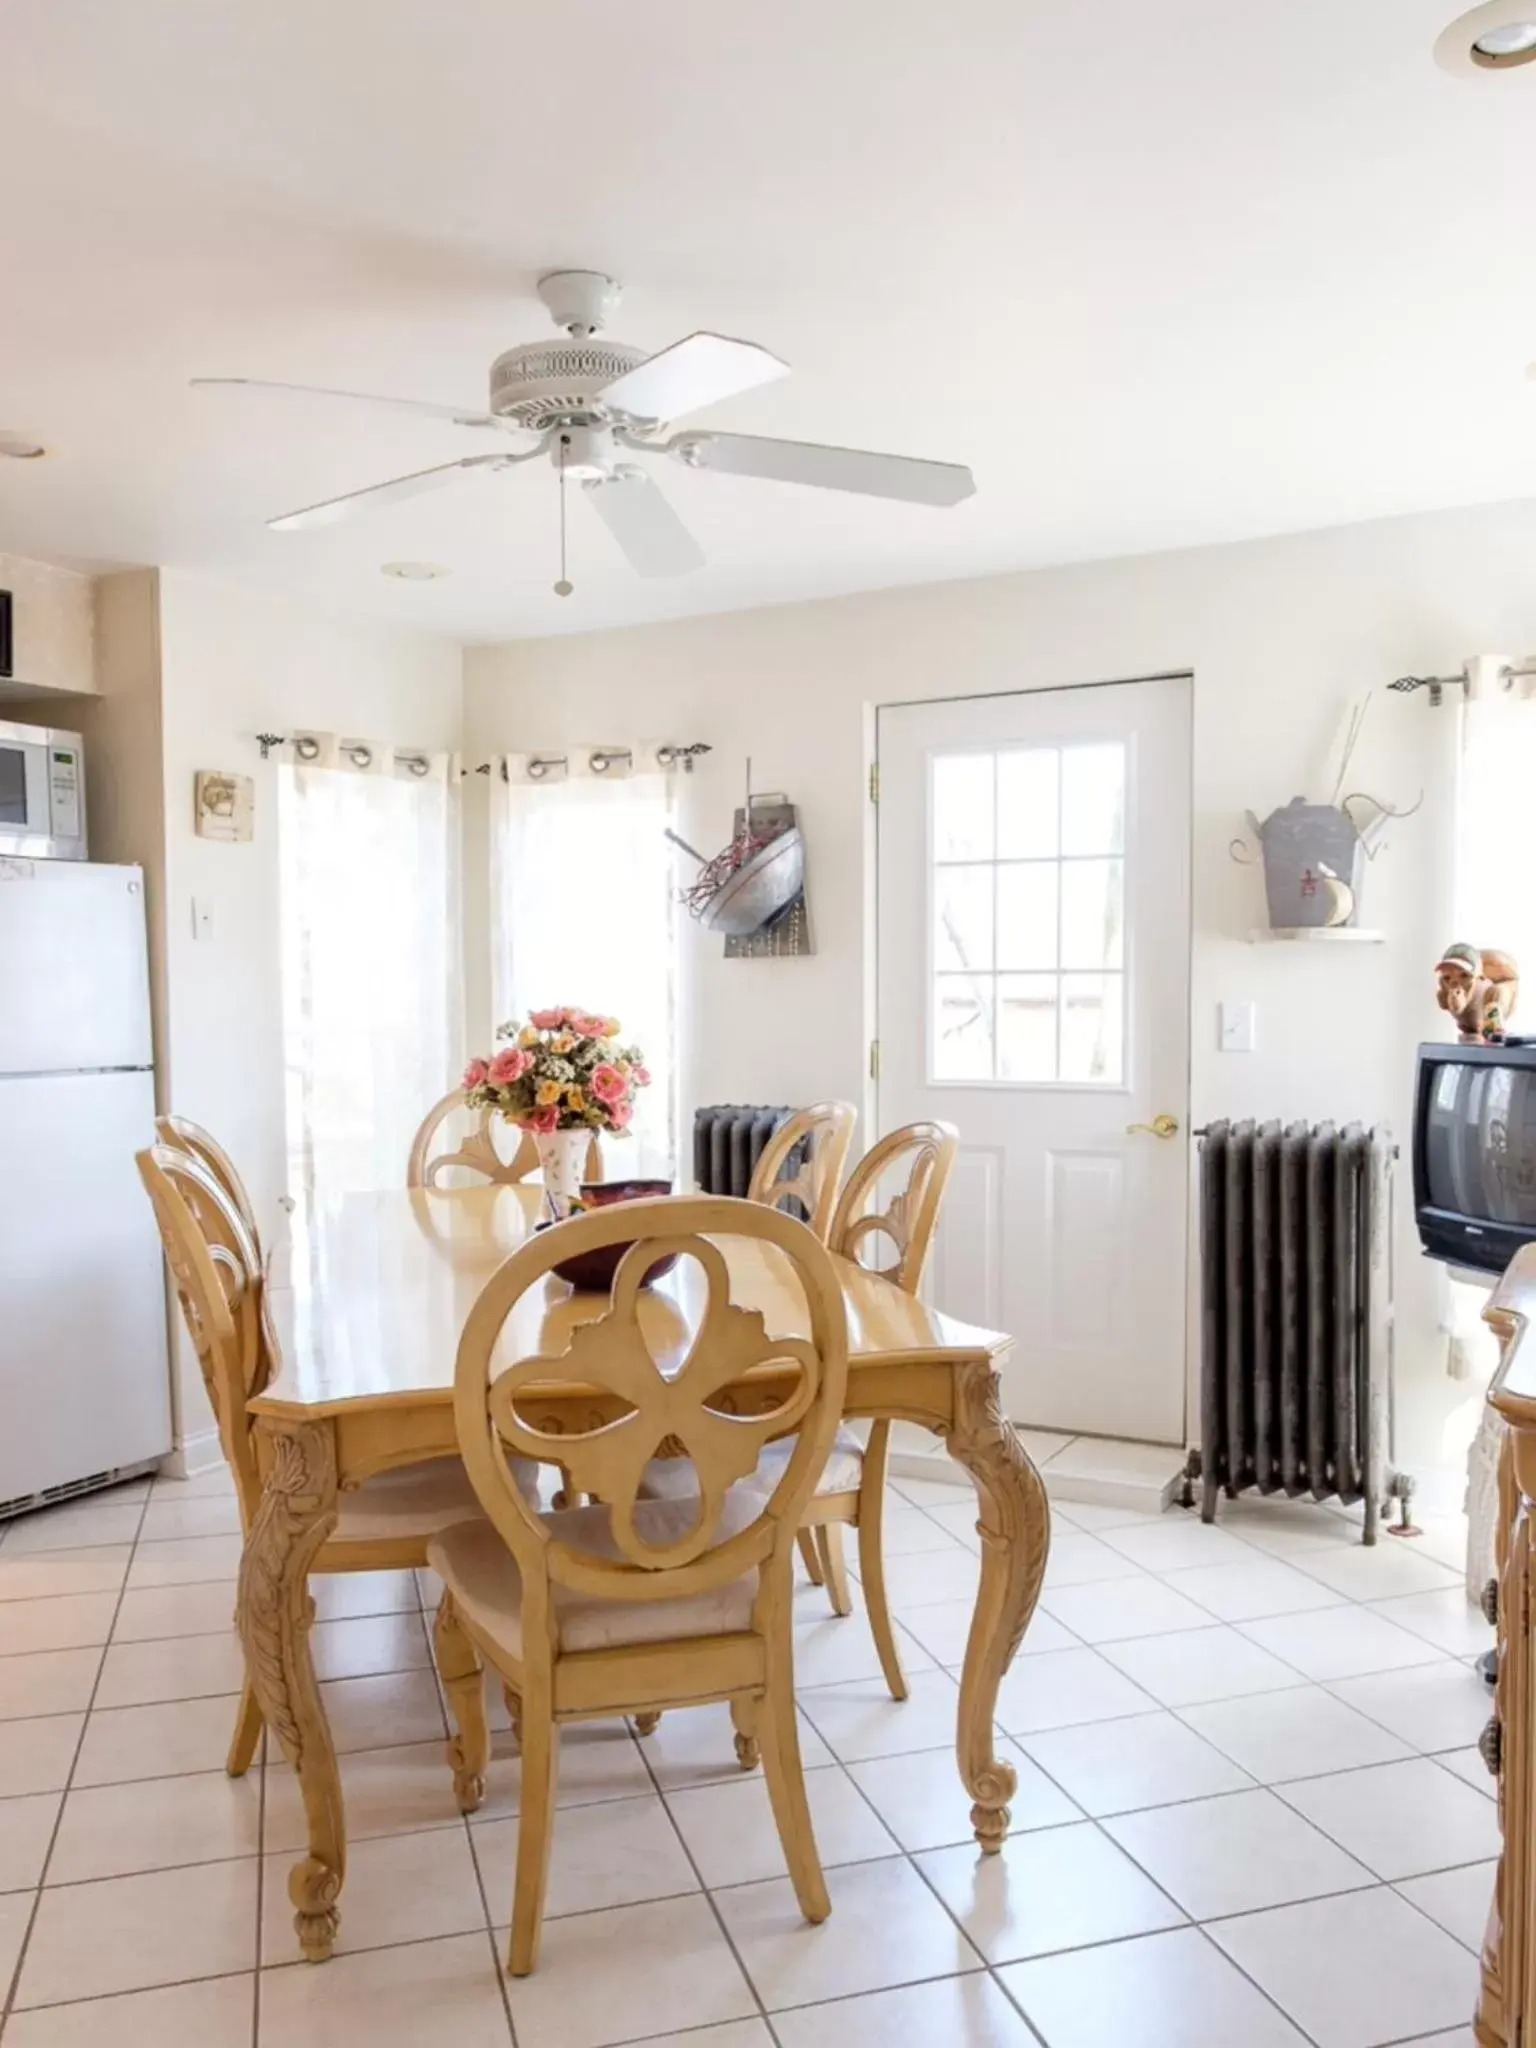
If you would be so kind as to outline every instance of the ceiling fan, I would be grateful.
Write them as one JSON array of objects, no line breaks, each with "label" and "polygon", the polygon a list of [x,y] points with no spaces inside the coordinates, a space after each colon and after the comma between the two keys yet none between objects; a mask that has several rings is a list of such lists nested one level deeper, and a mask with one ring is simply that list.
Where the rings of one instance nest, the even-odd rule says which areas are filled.
[{"label": "ceiling fan", "polygon": [[[974,493],[974,479],[966,466],[824,445],[707,430],[670,431],[669,425],[696,410],[788,374],[788,364],[756,344],[703,330],[649,357],[635,347],[598,337],[621,297],[619,285],[600,273],[576,270],[551,273],[538,281],[539,296],[568,338],[513,346],[492,363],[487,411],[247,378],[197,378],[193,384],[299,392],[395,408],[497,433],[504,445],[277,516],[267,523],[275,530],[302,530],[331,523],[374,505],[404,500],[481,470],[502,470],[546,455],[565,481],[578,482],[632,567],[643,576],[675,576],[702,567],[704,554],[643,466],[626,457],[668,455],[686,466],[935,506],[951,506]],[[570,594],[563,563],[559,594]]]}]

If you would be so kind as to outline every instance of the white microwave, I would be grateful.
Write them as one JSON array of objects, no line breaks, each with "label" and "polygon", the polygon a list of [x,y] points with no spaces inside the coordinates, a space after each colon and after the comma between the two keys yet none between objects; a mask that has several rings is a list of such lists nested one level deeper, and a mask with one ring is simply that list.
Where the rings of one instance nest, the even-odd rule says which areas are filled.
[{"label": "white microwave", "polygon": [[0,855],[83,860],[87,858],[83,744],[79,734],[22,724],[0,722]]}]

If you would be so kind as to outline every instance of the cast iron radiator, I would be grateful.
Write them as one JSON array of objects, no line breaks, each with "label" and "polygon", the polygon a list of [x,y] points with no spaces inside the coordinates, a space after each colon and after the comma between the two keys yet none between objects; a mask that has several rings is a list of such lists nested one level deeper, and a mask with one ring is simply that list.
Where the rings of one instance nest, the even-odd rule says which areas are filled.
[{"label": "cast iron radiator", "polygon": [[[773,1133],[794,1113],[788,1106],[719,1105],[698,1109],[695,1114],[693,1144],[694,1179],[701,1192],[745,1198],[756,1164]],[[791,1173],[799,1168],[796,1160],[790,1166]]]},{"label": "cast iron radiator", "polygon": [[1411,1480],[1388,1469],[1392,1430],[1391,1187],[1396,1148],[1385,1129],[1222,1121],[1203,1132],[1199,1158],[1199,1234],[1202,1310],[1200,1475],[1203,1485],[1202,1520],[1214,1521],[1218,1494],[1248,1491],[1364,1503],[1364,1542],[1374,1543],[1381,1509],[1395,1495],[1406,1526]]}]

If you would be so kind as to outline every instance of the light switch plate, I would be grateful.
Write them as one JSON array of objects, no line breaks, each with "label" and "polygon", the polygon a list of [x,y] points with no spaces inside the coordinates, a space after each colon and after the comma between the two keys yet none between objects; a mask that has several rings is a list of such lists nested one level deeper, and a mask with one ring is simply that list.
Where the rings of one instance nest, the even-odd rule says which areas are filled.
[{"label": "light switch plate", "polygon": [[1252,1002],[1223,1003],[1219,1004],[1219,1041],[1221,1050],[1228,1052],[1253,1052],[1256,1047],[1256,1005]]}]

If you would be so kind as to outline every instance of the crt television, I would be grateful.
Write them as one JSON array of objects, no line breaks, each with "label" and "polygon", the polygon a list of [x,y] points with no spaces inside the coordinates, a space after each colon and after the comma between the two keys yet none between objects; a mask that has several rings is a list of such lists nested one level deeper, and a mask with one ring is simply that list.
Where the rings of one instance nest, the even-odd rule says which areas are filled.
[{"label": "crt television", "polygon": [[1414,1195],[1421,1243],[1428,1257],[1498,1274],[1520,1246],[1536,1240],[1536,1041],[1502,1045],[1424,1044],[1419,1049],[1413,1148]]}]

